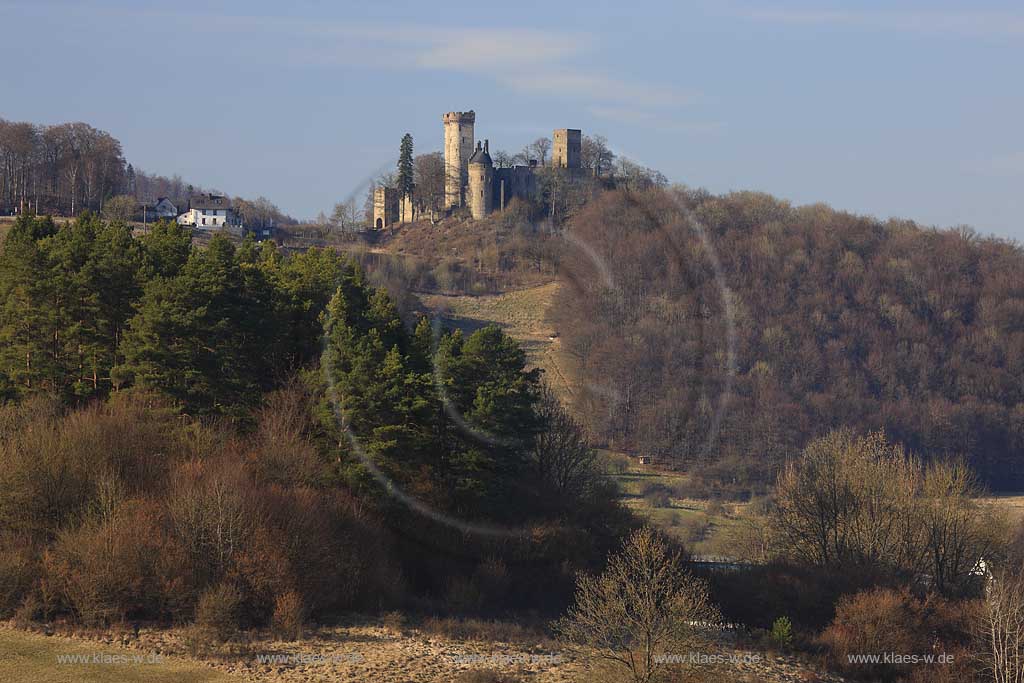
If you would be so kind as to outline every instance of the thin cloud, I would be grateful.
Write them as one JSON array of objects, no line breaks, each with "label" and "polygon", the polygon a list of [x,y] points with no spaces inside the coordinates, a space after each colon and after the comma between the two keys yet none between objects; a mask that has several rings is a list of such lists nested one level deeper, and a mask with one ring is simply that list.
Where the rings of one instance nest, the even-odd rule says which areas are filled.
[{"label": "thin cloud", "polygon": [[738,9],[735,14],[749,20],[771,23],[798,25],[827,25],[848,26],[891,31],[986,36],[1024,36],[1024,14],[1008,12],[980,10],[950,11],[946,10],[926,10],[914,11],[892,10],[827,10],[794,8],[768,9],[747,7]]},{"label": "thin cloud", "polygon": [[681,121],[674,117],[668,117],[655,112],[623,107],[607,106],[591,106],[586,110],[594,117],[632,125],[639,125],[657,128],[664,131],[694,134],[706,134],[717,133],[724,127],[724,123],[716,121],[705,122]]},{"label": "thin cloud", "polygon": [[422,68],[480,71],[498,71],[553,64],[586,51],[592,43],[591,37],[580,34],[516,29],[467,29],[456,31],[432,32],[431,44],[422,47],[415,61]]},{"label": "thin cloud", "polygon": [[[219,54],[258,63],[288,64],[296,67],[337,68],[355,67],[388,70],[421,70],[463,73],[489,79],[518,93],[581,100],[590,105],[626,105],[647,111],[675,109],[691,104],[701,94],[665,84],[635,82],[583,65],[599,47],[597,37],[583,31],[481,26],[452,28],[426,24],[400,24],[348,23],[293,18],[140,8],[109,9],[110,18],[149,23],[157,22],[189,31],[216,36]],[[93,15],[98,11],[68,4],[61,12]]]},{"label": "thin cloud", "polygon": [[567,69],[540,73],[536,72],[512,75],[506,78],[504,82],[520,91],[554,95],[572,95],[598,101],[625,102],[639,102],[656,107],[685,106],[699,98],[699,93],[684,91],[668,86],[623,81],[609,76]]}]

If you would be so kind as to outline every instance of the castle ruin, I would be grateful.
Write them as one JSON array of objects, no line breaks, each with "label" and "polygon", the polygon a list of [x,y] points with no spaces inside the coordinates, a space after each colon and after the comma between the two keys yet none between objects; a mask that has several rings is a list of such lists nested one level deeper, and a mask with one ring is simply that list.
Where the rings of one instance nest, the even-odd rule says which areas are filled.
[{"label": "castle ruin", "polygon": [[[466,207],[474,219],[479,220],[497,210],[503,210],[513,197],[532,201],[537,195],[537,160],[529,159],[526,164],[496,168],[490,155],[488,140],[478,141],[475,137],[476,113],[472,110],[464,112],[454,111],[443,114],[444,144],[444,210],[448,213]],[[411,197],[398,197],[397,190],[389,188],[376,188],[374,195],[373,227],[380,229],[402,222],[416,221],[416,209]],[[580,129],[557,129],[553,132],[551,166],[569,172],[578,172],[581,167],[582,134]]]}]

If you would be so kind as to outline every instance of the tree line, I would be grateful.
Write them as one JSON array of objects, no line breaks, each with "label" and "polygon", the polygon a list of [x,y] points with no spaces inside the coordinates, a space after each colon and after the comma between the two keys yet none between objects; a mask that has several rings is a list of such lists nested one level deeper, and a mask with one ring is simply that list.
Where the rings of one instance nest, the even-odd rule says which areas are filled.
[{"label": "tree line", "polygon": [[[126,162],[120,141],[107,132],[81,122],[41,125],[0,119],[0,214],[10,214],[15,212],[75,216],[84,211],[101,212],[112,200],[121,199],[120,205],[112,207],[118,218],[135,218],[137,202],[151,203],[159,197],[168,197],[181,210],[185,210],[192,196],[217,191],[184,181],[180,176],[167,177],[143,171]],[[234,203],[247,224],[255,227],[295,222],[264,197],[253,200],[235,198]]]}]

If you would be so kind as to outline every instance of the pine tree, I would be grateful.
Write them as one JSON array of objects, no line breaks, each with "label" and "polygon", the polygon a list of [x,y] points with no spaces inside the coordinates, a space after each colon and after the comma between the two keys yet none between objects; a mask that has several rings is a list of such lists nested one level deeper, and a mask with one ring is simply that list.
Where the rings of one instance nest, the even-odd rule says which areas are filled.
[{"label": "pine tree", "polygon": [[178,276],[150,281],[124,339],[122,350],[125,359],[121,374],[132,377],[137,384],[157,389],[177,400],[187,411],[199,413],[234,413],[257,400],[260,391],[271,387],[276,377],[272,369],[281,354],[280,341],[285,332],[283,322],[277,314],[274,287],[256,266],[240,264],[236,250],[225,236],[215,235],[205,250],[194,250]]},{"label": "pine tree", "polygon": [[151,225],[148,232],[139,239],[143,249],[145,265],[145,277],[171,277],[178,274],[188,259],[191,252],[191,233],[189,229],[174,222],[161,220]]},{"label": "pine tree", "polygon": [[54,363],[54,336],[58,333],[57,292],[53,282],[48,276],[53,266],[41,243],[56,233],[56,228],[50,218],[38,219],[28,216],[20,216],[8,233],[0,253],[0,371],[6,375],[7,381],[21,393],[39,390],[56,390],[58,370]]},{"label": "pine tree", "polygon": [[413,141],[411,134],[407,133],[402,138],[398,163],[398,172],[397,185],[400,197],[412,196],[414,189]]}]

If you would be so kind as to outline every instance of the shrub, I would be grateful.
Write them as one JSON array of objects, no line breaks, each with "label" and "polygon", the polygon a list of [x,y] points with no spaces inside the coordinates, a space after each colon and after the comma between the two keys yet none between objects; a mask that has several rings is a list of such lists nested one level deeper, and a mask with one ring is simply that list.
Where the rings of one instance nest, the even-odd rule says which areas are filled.
[{"label": "shrub", "polygon": [[26,595],[20,606],[13,613],[13,621],[16,627],[23,629],[27,629],[35,622],[44,615],[44,606],[41,600],[37,594],[33,592]]},{"label": "shrub", "polygon": [[727,516],[727,510],[724,504],[719,499],[713,499],[708,502],[705,508],[706,514],[713,517]]},{"label": "shrub", "polygon": [[5,542],[0,541],[4,551],[0,553],[0,618],[6,618],[12,615],[29,593],[34,579],[38,574],[38,563],[29,549],[13,547]]},{"label": "shrub", "polygon": [[301,595],[294,591],[288,591],[278,596],[275,601],[274,610],[271,623],[273,633],[278,639],[291,641],[301,639],[305,617],[305,611]]},{"label": "shrub", "polygon": [[656,483],[647,483],[642,490],[642,495],[649,505],[656,508],[666,508],[671,507],[671,501],[670,490],[665,485]]},{"label": "shrub", "polygon": [[184,594],[188,583],[180,549],[162,530],[154,506],[137,501],[126,501],[117,505],[111,501],[108,509],[95,512],[78,528],[63,532],[45,556],[44,573],[65,604],[73,609],[83,623],[97,625],[132,616],[163,617],[171,614],[180,595]]},{"label": "shrub", "polygon": [[227,583],[221,583],[205,591],[200,597],[196,608],[195,625],[200,628],[202,633],[217,642],[226,642],[237,636],[239,623],[239,614],[242,597],[237,588]]},{"label": "shrub", "polygon": [[508,593],[510,584],[510,574],[504,561],[499,558],[491,557],[483,561],[477,568],[475,574],[475,582],[479,587],[485,605],[496,606],[503,605]]},{"label": "shrub", "polygon": [[781,616],[774,621],[769,636],[772,642],[778,647],[783,648],[787,648],[792,645],[793,635],[792,623],[789,618],[785,616]]},{"label": "shrub", "polygon": [[836,605],[842,597],[878,584],[878,577],[851,567],[843,572],[831,572],[816,568],[783,564],[752,565],[733,572],[710,572],[708,576],[716,600],[725,615],[726,621],[743,623],[751,627],[769,630],[776,615],[786,614],[796,630],[802,629],[820,631],[834,619]]},{"label": "shrub", "polygon": [[[913,665],[885,663],[871,664],[851,663],[849,655],[892,653],[910,654],[949,653],[961,649],[970,642],[970,630],[973,619],[973,605],[969,603],[955,603],[936,596],[923,600],[917,599],[907,591],[880,588],[866,591],[844,598],[839,602],[833,622],[818,639],[826,649],[832,666],[847,676],[867,680],[893,681],[912,673]],[[924,666],[930,672],[938,666],[933,663]]]},{"label": "shrub", "polygon": [[312,485],[316,483],[321,467],[316,447],[310,437],[311,425],[309,398],[297,381],[284,388],[268,395],[262,408],[257,415],[252,447],[247,464],[255,479],[262,483],[277,483],[283,485]]}]

